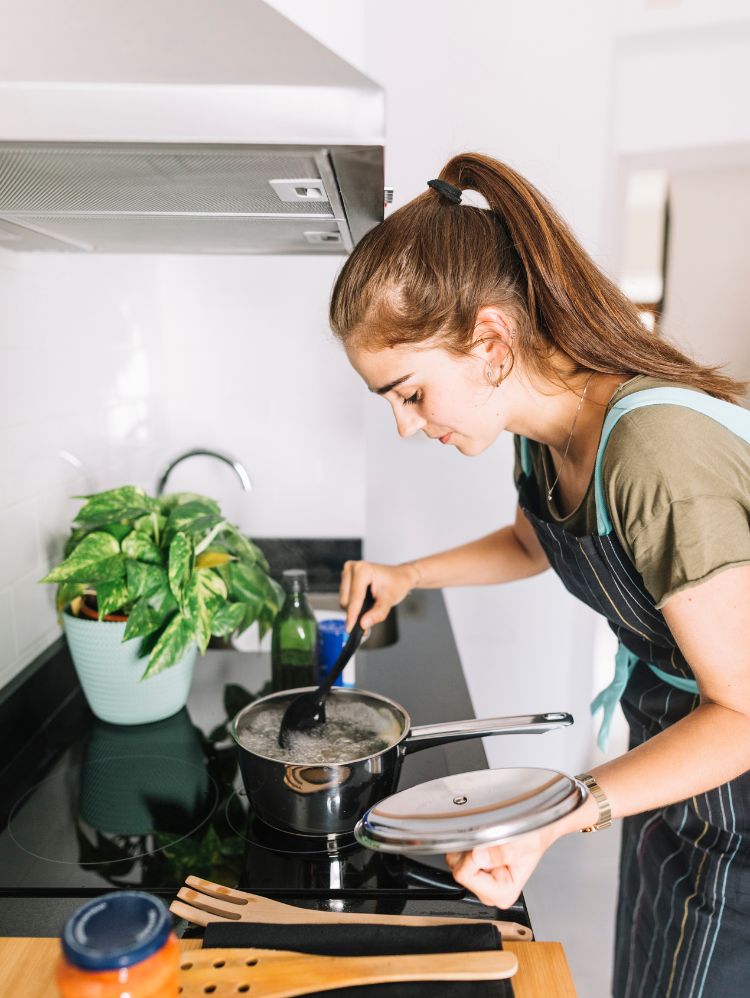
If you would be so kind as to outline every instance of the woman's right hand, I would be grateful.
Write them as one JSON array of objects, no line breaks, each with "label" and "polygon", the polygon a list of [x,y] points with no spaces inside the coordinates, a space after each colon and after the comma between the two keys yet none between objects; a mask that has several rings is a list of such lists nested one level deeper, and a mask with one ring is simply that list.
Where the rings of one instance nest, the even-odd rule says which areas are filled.
[{"label": "woman's right hand", "polygon": [[351,634],[362,605],[369,584],[375,602],[371,610],[366,613],[360,625],[365,631],[384,620],[393,606],[401,602],[416,585],[419,579],[419,571],[413,563],[407,563],[393,566],[363,561],[346,561],[343,566],[339,597],[341,607],[347,610],[346,623],[346,631]]}]

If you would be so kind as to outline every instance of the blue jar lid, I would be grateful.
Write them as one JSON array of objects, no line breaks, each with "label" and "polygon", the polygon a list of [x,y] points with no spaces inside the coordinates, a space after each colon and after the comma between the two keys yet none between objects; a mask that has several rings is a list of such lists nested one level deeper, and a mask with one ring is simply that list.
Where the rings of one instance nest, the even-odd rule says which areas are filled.
[{"label": "blue jar lid", "polygon": [[166,942],[171,931],[171,920],[164,904],[156,897],[146,892],[130,891],[119,891],[103,895],[83,905],[66,922],[62,935],[62,946],[66,960],[71,964],[85,970],[108,970],[131,966],[144,960],[159,950]]},{"label": "blue jar lid", "polygon": [[318,625],[319,633],[330,634],[347,637],[346,624],[344,619],[338,618],[326,618],[318,621]]}]

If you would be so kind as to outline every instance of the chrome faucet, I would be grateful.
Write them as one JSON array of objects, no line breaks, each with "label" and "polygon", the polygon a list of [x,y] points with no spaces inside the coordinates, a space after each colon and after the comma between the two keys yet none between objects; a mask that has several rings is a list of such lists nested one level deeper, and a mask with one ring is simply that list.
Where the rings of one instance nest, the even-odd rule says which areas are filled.
[{"label": "chrome faucet", "polygon": [[222,453],[206,449],[194,449],[180,455],[170,462],[159,479],[156,488],[156,495],[161,496],[164,491],[167,481],[171,473],[178,464],[191,457],[202,456],[213,457],[229,465],[234,471],[239,479],[244,491],[248,492],[252,491],[252,484],[244,465],[236,459]]}]

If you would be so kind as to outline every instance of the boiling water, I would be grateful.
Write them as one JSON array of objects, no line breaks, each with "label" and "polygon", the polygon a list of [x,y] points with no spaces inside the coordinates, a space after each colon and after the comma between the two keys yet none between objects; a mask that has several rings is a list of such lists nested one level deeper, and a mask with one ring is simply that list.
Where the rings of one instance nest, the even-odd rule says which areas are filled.
[{"label": "boiling water", "polygon": [[283,750],[278,743],[280,725],[287,703],[271,706],[246,718],[238,732],[240,744],[259,755],[293,764],[343,763],[376,754],[399,740],[403,730],[389,709],[334,696],[326,701],[326,723],[306,732],[289,732],[288,747]]}]

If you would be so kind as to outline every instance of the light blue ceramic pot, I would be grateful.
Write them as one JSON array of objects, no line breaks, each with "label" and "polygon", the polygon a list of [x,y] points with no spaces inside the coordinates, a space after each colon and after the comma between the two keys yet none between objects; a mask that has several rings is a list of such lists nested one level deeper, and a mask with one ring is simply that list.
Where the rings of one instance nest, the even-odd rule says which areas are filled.
[{"label": "light blue ceramic pot", "polygon": [[153,677],[140,681],[148,660],[139,656],[141,642],[137,638],[123,643],[126,622],[92,620],[63,613],[63,626],[79,680],[92,712],[102,720],[117,724],[141,724],[160,720],[172,716],[184,706],[188,697],[197,650],[195,645],[176,664]]}]

